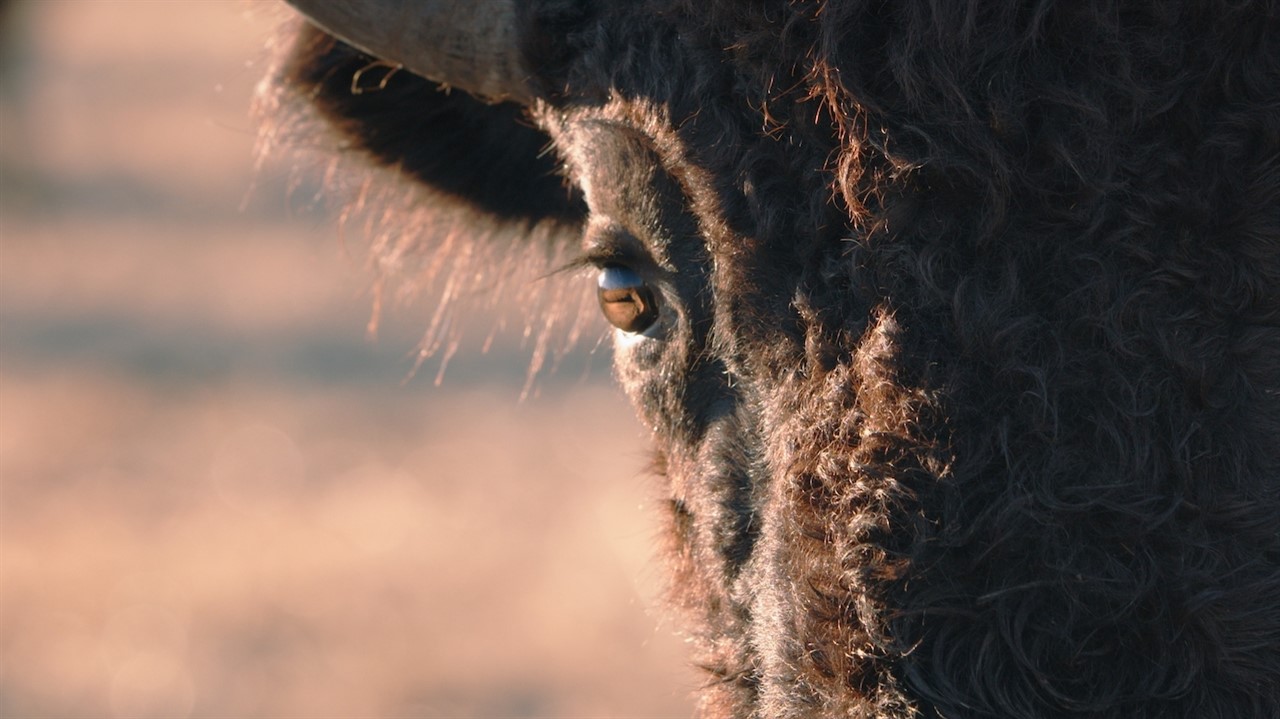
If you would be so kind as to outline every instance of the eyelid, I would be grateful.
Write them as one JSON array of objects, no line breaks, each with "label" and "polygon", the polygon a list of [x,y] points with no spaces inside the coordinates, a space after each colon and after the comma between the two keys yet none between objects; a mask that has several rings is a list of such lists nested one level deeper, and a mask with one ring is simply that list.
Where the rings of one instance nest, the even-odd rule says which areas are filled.
[{"label": "eyelid", "polygon": [[574,263],[579,266],[593,266],[597,268],[603,268],[610,265],[625,265],[638,271],[657,269],[657,264],[647,250],[644,244],[629,231],[613,223],[603,224],[588,228],[585,240],[585,249]]},{"label": "eyelid", "polygon": [[600,270],[613,265],[621,265],[633,268],[647,261],[637,259],[635,253],[620,251],[618,247],[602,246],[595,246],[588,248],[564,265],[554,270],[551,274],[589,269]]},{"label": "eyelid", "polygon": [[589,230],[584,249],[566,264],[556,269],[552,274],[589,269],[602,269],[611,265],[624,265],[632,267],[646,265],[650,262],[640,250],[632,246],[632,242],[628,242],[618,237],[616,232],[602,232]]},{"label": "eyelid", "polygon": [[584,251],[574,263],[584,266],[592,266],[598,269],[602,269],[609,266],[619,265],[632,267],[648,261],[637,257],[636,253],[616,246],[594,246]]}]

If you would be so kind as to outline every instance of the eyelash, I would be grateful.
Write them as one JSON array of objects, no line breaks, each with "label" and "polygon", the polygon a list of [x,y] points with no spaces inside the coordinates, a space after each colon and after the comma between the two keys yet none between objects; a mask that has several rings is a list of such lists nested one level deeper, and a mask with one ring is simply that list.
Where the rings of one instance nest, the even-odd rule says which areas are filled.
[{"label": "eyelash", "polygon": [[647,257],[639,254],[633,249],[622,243],[607,242],[592,245],[555,272],[580,270],[589,268],[599,270],[609,266],[620,265],[629,267],[637,271],[652,266],[652,261]]}]

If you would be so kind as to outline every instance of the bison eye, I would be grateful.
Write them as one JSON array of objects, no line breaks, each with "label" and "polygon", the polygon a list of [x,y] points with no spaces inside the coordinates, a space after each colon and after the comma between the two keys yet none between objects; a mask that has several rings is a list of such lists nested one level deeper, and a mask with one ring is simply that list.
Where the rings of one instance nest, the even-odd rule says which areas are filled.
[{"label": "bison eye", "polygon": [[654,292],[635,271],[627,267],[616,265],[605,265],[600,271],[598,282],[598,299],[605,318],[615,327],[628,333],[640,333],[652,326],[659,314]]}]

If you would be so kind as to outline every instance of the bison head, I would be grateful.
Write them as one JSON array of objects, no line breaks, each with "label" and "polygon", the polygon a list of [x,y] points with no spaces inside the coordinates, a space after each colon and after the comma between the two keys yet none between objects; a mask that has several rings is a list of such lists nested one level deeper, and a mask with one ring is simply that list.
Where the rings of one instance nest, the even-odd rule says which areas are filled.
[{"label": "bison head", "polygon": [[[362,149],[432,189],[433,202],[513,238],[532,228],[582,249],[575,266],[596,269],[600,310],[614,329],[616,374],[653,434],[656,472],[663,478],[675,600],[693,621],[705,717],[1274,717],[1280,714],[1280,38],[1274,2],[889,2],[470,0],[293,0],[321,29],[303,30],[282,78]],[[361,79],[381,62],[376,88]]]}]

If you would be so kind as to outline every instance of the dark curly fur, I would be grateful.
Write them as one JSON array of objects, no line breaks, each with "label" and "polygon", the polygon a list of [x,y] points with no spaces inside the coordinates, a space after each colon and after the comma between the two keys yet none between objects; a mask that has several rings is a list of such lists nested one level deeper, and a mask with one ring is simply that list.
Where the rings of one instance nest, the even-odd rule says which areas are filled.
[{"label": "dark curly fur", "polygon": [[[650,185],[671,245],[665,296],[680,313],[667,340],[620,353],[617,372],[655,433],[657,474],[665,477],[674,601],[686,609],[709,680],[701,698],[704,717],[1064,717],[1264,719],[1280,718],[1280,7],[1274,2],[1150,2],[658,0],[596,3],[544,0],[522,6],[522,50],[542,89],[532,130],[511,109],[475,104],[405,76],[391,93],[350,95],[351,72],[367,63],[339,45],[303,41],[286,78],[373,155],[511,222],[549,214],[567,226],[583,221],[579,197],[562,187],[538,152],[552,140],[578,185],[601,162],[618,171],[637,156],[659,169],[617,182]],[[489,118],[465,122],[464,159],[423,139],[456,110]]]}]

